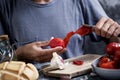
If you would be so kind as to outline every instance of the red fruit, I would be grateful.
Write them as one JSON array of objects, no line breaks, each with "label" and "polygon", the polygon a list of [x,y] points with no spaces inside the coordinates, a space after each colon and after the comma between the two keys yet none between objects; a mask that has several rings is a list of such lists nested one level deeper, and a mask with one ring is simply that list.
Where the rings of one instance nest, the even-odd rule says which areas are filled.
[{"label": "red fruit", "polygon": [[114,58],[114,61],[118,64],[120,64],[120,47],[118,48],[117,48],[114,54],[115,54],[113,60]]},{"label": "red fruit", "polygon": [[115,42],[113,42],[109,43],[106,47],[106,53],[109,55],[114,55],[114,54],[116,50],[116,48],[120,47],[120,44]]},{"label": "red fruit", "polygon": [[63,40],[60,38],[54,38],[50,41],[49,45],[52,49],[53,48],[60,46],[64,48],[65,48],[65,44]]},{"label": "red fruit", "polygon": [[109,69],[115,69],[116,68],[115,61],[109,59],[108,57],[104,56],[102,58],[101,56],[99,63],[98,62],[98,67]]},{"label": "red fruit", "polygon": [[78,65],[82,65],[84,62],[80,60],[75,60],[74,59],[73,64]]},{"label": "red fruit", "polygon": [[111,69],[115,69],[115,62],[113,61],[109,61],[105,63],[103,63],[99,66],[102,68]]},{"label": "red fruit", "polygon": [[105,56],[104,56],[102,57],[101,57],[99,62],[98,65],[100,68],[103,63],[107,63],[110,59]]}]

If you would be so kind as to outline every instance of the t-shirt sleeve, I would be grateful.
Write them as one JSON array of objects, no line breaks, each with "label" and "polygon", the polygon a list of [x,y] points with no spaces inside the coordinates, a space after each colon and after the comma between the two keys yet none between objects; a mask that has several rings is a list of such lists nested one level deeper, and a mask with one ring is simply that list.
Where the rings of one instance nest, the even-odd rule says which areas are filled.
[{"label": "t-shirt sleeve", "polygon": [[97,23],[98,21],[102,16],[107,17],[108,17],[104,10],[100,4],[98,0],[83,0],[84,5],[83,3],[84,11],[84,15],[86,25],[87,24],[91,24],[92,25]]}]

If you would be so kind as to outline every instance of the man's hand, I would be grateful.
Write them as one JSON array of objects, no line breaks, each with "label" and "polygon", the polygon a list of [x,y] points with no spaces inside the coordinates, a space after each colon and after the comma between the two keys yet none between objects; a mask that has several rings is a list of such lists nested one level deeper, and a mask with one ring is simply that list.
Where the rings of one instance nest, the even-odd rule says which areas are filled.
[{"label": "man's hand", "polygon": [[16,50],[16,54],[18,58],[18,59],[27,60],[41,62],[41,63],[44,62],[49,61],[52,57],[52,53],[54,52],[58,52],[56,53],[61,54],[62,53],[66,50],[61,47],[58,47],[46,49],[42,48],[48,46],[50,41],[41,41],[39,42],[35,42],[28,44],[25,45],[20,47]]},{"label": "man's hand", "polygon": [[120,25],[116,22],[109,18],[102,17],[98,22],[95,27],[95,30],[96,34],[106,38],[117,37],[120,33]]}]

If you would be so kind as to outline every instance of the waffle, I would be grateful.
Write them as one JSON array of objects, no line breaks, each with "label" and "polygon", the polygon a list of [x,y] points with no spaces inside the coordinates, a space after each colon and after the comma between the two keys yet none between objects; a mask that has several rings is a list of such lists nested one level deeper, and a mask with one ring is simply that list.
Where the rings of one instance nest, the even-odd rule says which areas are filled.
[{"label": "waffle", "polygon": [[37,80],[39,76],[38,72],[34,65],[30,63],[25,64],[27,63],[23,62],[17,61],[11,61],[9,62],[4,62],[0,64],[0,80]]}]

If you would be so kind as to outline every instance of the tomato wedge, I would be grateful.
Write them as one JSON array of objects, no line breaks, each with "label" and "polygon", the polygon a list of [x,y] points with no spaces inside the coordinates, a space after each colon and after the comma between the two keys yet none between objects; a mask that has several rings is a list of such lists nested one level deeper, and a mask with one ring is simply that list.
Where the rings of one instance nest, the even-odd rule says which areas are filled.
[{"label": "tomato wedge", "polygon": [[77,65],[81,65],[85,62],[80,60],[75,60],[74,59],[73,64]]}]

